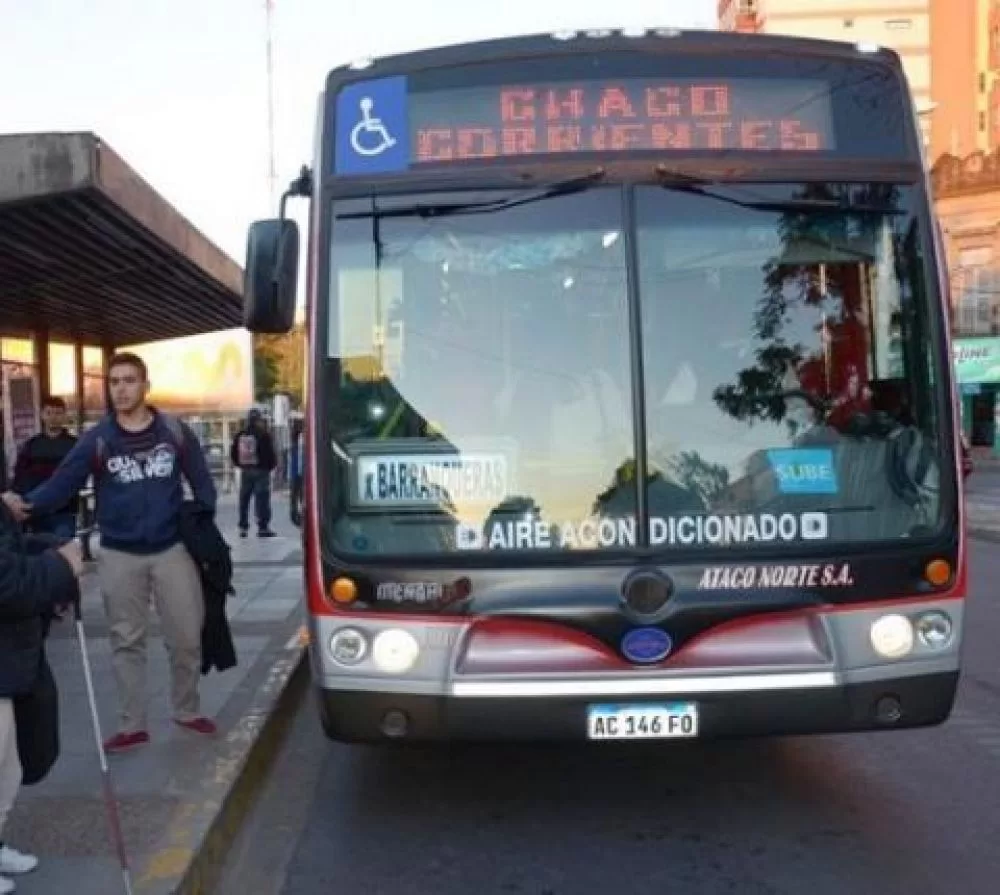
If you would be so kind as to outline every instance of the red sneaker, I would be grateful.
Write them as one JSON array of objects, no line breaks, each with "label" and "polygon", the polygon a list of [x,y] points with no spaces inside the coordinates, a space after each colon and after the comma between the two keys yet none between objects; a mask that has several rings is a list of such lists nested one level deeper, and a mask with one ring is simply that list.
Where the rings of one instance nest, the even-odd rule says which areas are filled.
[{"label": "red sneaker", "polygon": [[214,722],[207,718],[203,717],[199,717],[191,720],[185,721],[174,719],[176,724],[187,729],[200,734],[211,735],[217,733],[217,728]]},{"label": "red sneaker", "polygon": [[119,733],[104,742],[103,746],[106,753],[114,753],[121,752],[144,745],[148,744],[150,740],[149,734],[145,731],[140,731],[132,733]]}]

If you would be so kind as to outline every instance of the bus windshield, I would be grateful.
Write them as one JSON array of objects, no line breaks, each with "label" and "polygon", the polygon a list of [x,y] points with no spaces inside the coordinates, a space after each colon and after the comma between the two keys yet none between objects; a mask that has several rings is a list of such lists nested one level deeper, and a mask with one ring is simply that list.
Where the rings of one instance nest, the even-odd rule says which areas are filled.
[{"label": "bus windshield", "polygon": [[941,424],[932,391],[939,380],[917,187],[862,183],[718,184],[695,190],[652,184],[627,186],[596,183],[518,203],[518,191],[468,190],[333,201],[329,304],[319,345],[326,430],[320,457],[321,511],[328,542],[337,553],[359,556],[653,550],[757,550],[787,543],[826,548],[934,535],[940,523]]}]

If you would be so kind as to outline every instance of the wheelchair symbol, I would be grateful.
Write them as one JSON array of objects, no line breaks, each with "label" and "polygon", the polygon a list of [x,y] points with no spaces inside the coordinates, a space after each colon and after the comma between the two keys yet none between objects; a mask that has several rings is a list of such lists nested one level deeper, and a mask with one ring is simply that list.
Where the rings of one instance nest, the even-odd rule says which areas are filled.
[{"label": "wheelchair symbol", "polygon": [[[380,118],[372,117],[371,113],[374,105],[373,100],[369,97],[365,97],[360,100],[361,119],[352,130],[350,139],[352,147],[357,154],[370,157],[379,155],[396,145],[396,140],[390,134]],[[363,139],[366,134],[370,139]]]}]

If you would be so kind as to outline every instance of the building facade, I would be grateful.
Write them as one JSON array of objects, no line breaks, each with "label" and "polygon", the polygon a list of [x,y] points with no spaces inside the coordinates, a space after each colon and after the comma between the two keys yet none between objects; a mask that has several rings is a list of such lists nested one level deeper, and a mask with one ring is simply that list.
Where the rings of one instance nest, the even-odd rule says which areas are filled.
[{"label": "building facade", "polygon": [[933,114],[931,157],[935,161],[945,154],[963,158],[979,151],[989,153],[1000,145],[1000,0],[932,0],[931,28],[933,37],[931,58]]},{"label": "building facade", "polygon": [[961,158],[977,151],[988,152],[1000,146],[1000,0],[796,0],[719,0],[719,28],[750,33],[759,32],[848,41],[872,41],[895,50],[901,57],[924,134],[929,157],[933,162],[946,153]]},{"label": "building facade", "polygon": [[931,169],[938,216],[945,242],[952,299],[956,374],[962,396],[963,426],[973,446],[1000,456],[1000,334],[1000,153],[1000,148],[990,153],[976,151],[963,158],[944,154]]},{"label": "building facade", "polygon": [[931,139],[931,120],[928,114],[933,107],[931,70],[931,8],[936,0],[783,0],[720,0],[718,10],[720,30],[790,35],[809,38],[855,42],[872,42],[891,48],[900,55],[928,147]]}]

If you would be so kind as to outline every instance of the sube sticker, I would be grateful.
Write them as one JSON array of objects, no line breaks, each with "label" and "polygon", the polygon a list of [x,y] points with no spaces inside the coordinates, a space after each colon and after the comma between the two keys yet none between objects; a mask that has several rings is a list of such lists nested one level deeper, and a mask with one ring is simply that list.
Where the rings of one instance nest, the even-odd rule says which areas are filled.
[{"label": "sube sticker", "polygon": [[776,476],[779,491],[784,494],[835,494],[839,491],[832,449],[814,448],[812,449],[772,449],[767,452],[768,461]]}]

